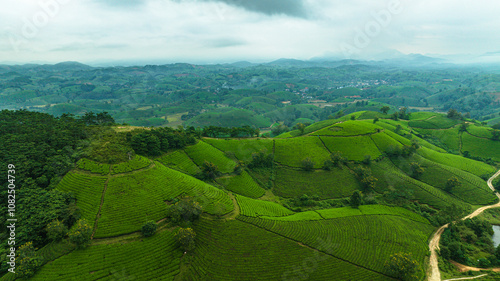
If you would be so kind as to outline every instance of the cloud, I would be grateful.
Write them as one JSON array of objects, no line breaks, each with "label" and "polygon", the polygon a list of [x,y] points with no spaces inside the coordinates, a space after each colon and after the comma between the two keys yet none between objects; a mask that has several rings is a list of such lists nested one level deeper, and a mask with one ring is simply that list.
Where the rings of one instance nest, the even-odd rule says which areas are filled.
[{"label": "cloud", "polygon": [[96,3],[103,4],[114,7],[120,7],[127,8],[136,6],[140,6],[145,5],[147,1],[141,0],[94,0]]},{"label": "cloud", "polygon": [[267,15],[277,15],[281,14],[290,16],[294,17],[307,18],[308,12],[303,0],[280,0],[276,1],[264,0],[201,0],[199,1],[212,2],[221,2],[233,6],[239,7],[249,11],[261,13]]}]

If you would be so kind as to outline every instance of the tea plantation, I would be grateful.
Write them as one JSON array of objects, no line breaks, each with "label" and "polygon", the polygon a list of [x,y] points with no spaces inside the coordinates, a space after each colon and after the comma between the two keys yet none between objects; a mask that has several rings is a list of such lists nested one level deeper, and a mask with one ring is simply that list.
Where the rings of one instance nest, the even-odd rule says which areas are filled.
[{"label": "tea plantation", "polygon": [[[89,246],[84,249],[60,246],[70,245],[67,239],[38,251],[45,262],[29,280],[343,280],[397,280],[387,269],[387,264],[395,253],[409,253],[416,264],[417,280],[426,280],[426,267],[429,257],[428,240],[450,207],[467,210],[498,202],[497,198],[488,187],[484,179],[496,171],[495,161],[500,160],[500,142],[489,139],[490,132],[475,124],[466,132],[458,130],[460,123],[438,114],[418,113],[405,120],[362,120],[332,119],[312,124],[301,131],[292,131],[275,139],[267,138],[218,139],[200,137],[196,144],[180,149],[171,149],[156,157],[137,155],[124,162],[116,164],[99,163],[87,158],[80,159],[56,186],[57,190],[72,193],[83,218],[92,226],[93,236]],[[186,200],[194,201],[204,211],[196,221],[180,223],[174,220],[173,210]],[[195,232],[194,243],[189,250],[176,235],[181,226]],[[158,222],[158,229],[150,238],[141,234],[142,226],[149,221]],[[361,112],[353,115],[357,118],[371,118],[385,114]],[[220,173],[208,170],[204,161],[213,163]],[[274,157],[260,159],[256,153],[263,152]],[[450,188],[448,181],[453,177],[460,183]],[[13,280],[13,276],[8,274],[0,280]],[[416,175],[415,162],[423,169]],[[476,157],[491,158],[487,164]],[[475,157],[464,158],[464,151]],[[358,204],[355,196],[360,192]]]}]

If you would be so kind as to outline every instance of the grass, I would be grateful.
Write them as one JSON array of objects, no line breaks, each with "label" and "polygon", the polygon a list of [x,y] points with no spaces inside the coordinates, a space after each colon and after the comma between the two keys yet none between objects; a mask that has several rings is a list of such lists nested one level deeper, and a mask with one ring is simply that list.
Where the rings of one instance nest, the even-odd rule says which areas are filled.
[{"label": "grass", "polygon": [[265,190],[257,184],[254,180],[246,171],[242,171],[240,175],[222,178],[219,178],[217,181],[221,184],[228,190],[234,192],[238,194],[252,198],[257,198],[261,197],[265,194]]},{"label": "grass", "polygon": [[391,280],[387,277],[378,273],[365,269],[341,260],[325,253],[335,246],[324,243],[323,252],[318,252],[314,250],[300,245],[296,242],[260,228],[238,220],[223,222],[202,220],[194,227],[199,237],[193,260],[189,266],[189,271],[180,279],[185,280],[233,280],[237,279],[243,281],[266,280],[303,280],[305,275],[311,280],[353,280],[368,281]]},{"label": "grass", "polygon": [[178,150],[171,153],[165,155],[159,158],[158,161],[167,166],[172,168],[186,173],[191,175],[195,175],[202,171],[200,169],[183,150]]},{"label": "grass", "polygon": [[228,158],[223,152],[208,144],[200,140],[196,145],[190,146],[185,148],[185,151],[190,158],[200,167],[203,163],[205,161],[211,162],[217,166],[222,173],[228,173],[233,171],[236,165],[234,161]]},{"label": "grass", "polygon": [[76,250],[47,264],[40,269],[31,280],[45,280],[49,281],[56,280],[160,280],[173,280],[175,275],[179,273],[180,258],[182,254],[175,239],[173,234],[167,231],[157,233],[151,237],[128,243],[105,244],[92,246],[82,250]]},{"label": "grass", "polygon": [[293,167],[301,167],[302,160],[308,157],[314,161],[314,168],[322,168],[324,161],[330,158],[329,154],[330,154],[318,137],[297,137],[299,138],[287,139],[275,139],[275,161],[281,164]]},{"label": "grass", "polygon": [[490,174],[495,172],[495,168],[487,164],[475,160],[469,159],[456,155],[445,153],[440,153],[424,147],[423,147],[418,150],[418,154],[429,160],[452,167],[457,168],[461,170],[466,171],[477,176],[481,176],[486,174]]},{"label": "grass", "polygon": [[246,216],[252,217],[265,216],[274,217],[285,216],[293,214],[293,212],[282,206],[278,204],[273,202],[254,199],[249,198],[244,196],[237,195],[236,198],[241,210],[241,215]]},{"label": "grass", "polygon": [[381,153],[373,141],[369,136],[356,136],[354,137],[321,137],[321,139],[325,144],[329,151],[334,152],[338,151],[342,153],[344,157],[348,158],[348,160],[355,161],[362,161],[365,157],[365,155],[370,155],[373,160],[381,156]]},{"label": "grass", "polygon": [[185,174],[165,167],[158,162],[155,168],[124,176],[111,178],[109,181],[95,237],[99,238],[120,235],[140,230],[143,223],[150,220],[159,221],[167,216],[167,206],[166,201],[179,196],[189,196],[200,202],[206,212],[215,215],[223,215],[233,210],[233,203],[225,192]]},{"label": "grass", "polygon": [[335,124],[329,127],[322,129],[311,134],[311,135],[324,136],[351,136],[371,134],[377,132],[377,130],[382,130],[382,128],[369,122],[359,121],[346,121],[346,122]]},{"label": "grass", "polygon": [[319,170],[310,172],[292,169],[284,167],[280,167],[276,169],[276,176],[275,187],[273,191],[276,195],[289,198],[296,198],[306,194],[310,196],[317,195],[320,199],[341,198],[348,197],[356,190],[360,188],[358,182],[353,174],[346,168],[334,168],[330,171]]},{"label": "grass", "polygon": [[[399,213],[395,215],[389,214],[378,215],[374,214],[340,217],[330,219],[302,221],[289,221],[271,220],[259,218],[247,218],[241,217],[240,219],[278,234],[302,243],[312,248],[321,249],[321,241],[328,241],[331,246],[331,255],[341,257],[350,262],[378,272],[385,272],[384,265],[391,255],[395,253],[411,251],[413,256],[420,264],[420,269],[423,270],[428,252],[427,241],[435,228],[427,222],[415,222],[412,217],[408,217]],[[425,220],[421,217],[420,221]]]},{"label": "grass", "polygon": [[76,197],[78,206],[81,210],[83,219],[84,217],[88,222],[93,223],[98,212],[101,199],[105,184],[106,178],[104,177],[87,175],[74,172],[68,172],[59,183],[56,188],[61,191],[73,193]]},{"label": "grass", "polygon": [[262,139],[257,139],[204,139],[204,141],[225,152],[229,152],[234,153],[235,157],[239,160],[247,162],[252,159],[252,154],[266,149],[267,153],[272,153],[273,147],[273,140],[269,139]]}]

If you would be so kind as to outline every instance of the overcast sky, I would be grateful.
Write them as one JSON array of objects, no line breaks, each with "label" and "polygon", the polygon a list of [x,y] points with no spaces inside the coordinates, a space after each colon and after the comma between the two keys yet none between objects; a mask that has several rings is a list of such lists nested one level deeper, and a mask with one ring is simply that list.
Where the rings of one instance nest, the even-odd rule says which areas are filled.
[{"label": "overcast sky", "polygon": [[247,61],[260,62],[283,58],[308,59],[325,56],[344,58],[377,58],[379,53],[389,54],[395,50],[407,54],[413,53],[430,54],[481,54],[500,51],[500,1],[496,0],[320,0],[2,0],[3,7],[0,11],[0,62],[47,62],[76,61],[93,64],[114,61],[143,61],[148,63],[185,62],[201,63]]}]

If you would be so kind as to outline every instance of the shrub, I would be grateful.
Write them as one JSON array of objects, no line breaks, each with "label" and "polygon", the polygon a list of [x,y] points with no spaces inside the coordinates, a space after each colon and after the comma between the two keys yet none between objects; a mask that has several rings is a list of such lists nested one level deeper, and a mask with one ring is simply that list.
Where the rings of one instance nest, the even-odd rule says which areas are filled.
[{"label": "shrub", "polygon": [[341,154],[343,153],[336,151],[338,152],[333,152],[330,156],[331,159],[334,165],[338,167],[339,166],[346,163],[347,161],[347,159]]},{"label": "shrub", "polygon": [[147,222],[141,227],[141,231],[143,235],[143,236],[148,237],[153,236],[157,229],[157,225],[155,221],[152,220]]},{"label": "shrub", "polygon": [[47,234],[48,238],[53,241],[59,241],[64,238],[67,234],[68,233],[68,229],[64,223],[58,220],[55,220],[50,223],[46,226]]},{"label": "shrub", "polygon": [[265,150],[261,150],[261,151],[252,154],[252,159],[250,163],[247,165],[251,168],[267,168],[272,167],[274,159],[274,155],[271,153],[272,154],[267,154]]},{"label": "shrub", "polygon": [[386,266],[388,274],[394,277],[404,281],[414,280],[418,280],[417,271],[419,265],[416,261],[412,259],[411,255],[406,253],[397,253],[392,255],[388,261],[386,262]]},{"label": "shrub", "polygon": [[19,247],[17,251],[17,266],[16,273],[22,278],[28,278],[34,275],[36,271],[42,264],[42,260],[37,254],[32,242],[27,242]]},{"label": "shrub", "polygon": [[169,211],[170,213],[169,215],[172,221],[176,223],[191,223],[198,219],[202,212],[202,206],[197,202],[189,198],[190,199],[183,199],[171,206]]},{"label": "shrub", "polygon": [[412,177],[416,179],[420,177],[423,173],[425,170],[420,164],[416,162],[412,162],[411,164],[410,162],[411,176]]},{"label": "shrub", "polygon": [[330,160],[325,160],[324,162],[323,169],[327,171],[330,171],[334,165],[332,161]]},{"label": "shrub", "polygon": [[217,166],[211,162],[205,161],[204,162],[201,168],[201,178],[207,180],[215,180],[219,175],[220,177],[221,173],[219,170],[218,166]]},{"label": "shrub", "polygon": [[185,252],[191,251],[195,249],[195,240],[196,234],[192,228],[180,228],[176,234],[175,235]]},{"label": "shrub", "polygon": [[69,240],[73,243],[79,248],[83,248],[87,246],[90,242],[92,234],[92,228],[85,219],[79,219],[71,229],[69,232]]},{"label": "shrub", "polygon": [[359,191],[354,191],[350,198],[349,203],[352,208],[358,208],[361,204],[362,198],[361,200],[361,195]]},{"label": "shrub", "polygon": [[303,159],[301,163],[302,169],[305,171],[312,171],[314,167],[314,163],[312,159],[308,157],[304,159]]}]

